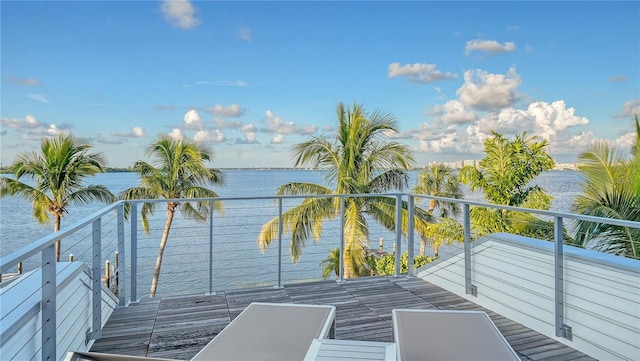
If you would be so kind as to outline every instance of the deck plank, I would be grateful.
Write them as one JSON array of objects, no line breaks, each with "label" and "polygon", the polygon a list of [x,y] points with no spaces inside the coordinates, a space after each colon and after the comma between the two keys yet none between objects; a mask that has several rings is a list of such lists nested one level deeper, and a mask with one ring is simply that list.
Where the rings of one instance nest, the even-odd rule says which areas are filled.
[{"label": "deck plank", "polygon": [[217,292],[215,295],[198,295],[179,297],[159,297],[143,300],[138,304],[116,309],[103,330],[103,338],[94,343],[92,351],[142,356],[150,356],[189,360],[233,319],[252,302],[331,304],[336,306],[336,339],[393,342],[391,311],[398,308],[472,310],[485,310],[523,361],[560,359],[567,361],[586,361],[594,359],[559,342],[543,335],[441,288],[417,278],[403,277],[367,277],[344,282],[326,281],[292,284],[279,288],[268,287]]}]

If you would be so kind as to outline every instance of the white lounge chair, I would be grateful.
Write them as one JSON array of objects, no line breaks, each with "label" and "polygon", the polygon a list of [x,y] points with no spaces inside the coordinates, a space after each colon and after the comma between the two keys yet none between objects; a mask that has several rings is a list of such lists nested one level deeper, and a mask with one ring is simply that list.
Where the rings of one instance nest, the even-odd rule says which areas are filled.
[{"label": "white lounge chair", "polygon": [[[313,340],[319,338],[334,337],[335,327],[335,306],[329,305],[288,304],[268,303],[252,303],[244,310],[211,341],[193,357],[191,361],[240,360],[303,360],[307,351]],[[88,352],[69,352],[65,361],[78,361],[82,360],[101,361],[169,361],[162,359]]]},{"label": "white lounge chair", "polygon": [[436,360],[443,361],[450,360],[458,360],[481,361],[520,360],[517,355],[485,312],[478,311],[421,310],[413,309],[397,309],[392,311],[394,337],[397,347],[397,361]]}]

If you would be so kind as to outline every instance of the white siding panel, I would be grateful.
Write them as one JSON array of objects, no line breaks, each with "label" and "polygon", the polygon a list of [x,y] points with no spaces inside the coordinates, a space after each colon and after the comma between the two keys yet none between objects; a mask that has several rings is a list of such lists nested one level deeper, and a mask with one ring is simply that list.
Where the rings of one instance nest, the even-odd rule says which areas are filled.
[{"label": "white siding panel", "polygon": [[477,297],[465,294],[464,261],[461,254],[419,269],[417,276],[457,294],[513,320],[599,359],[615,359],[640,360],[640,261],[564,246],[564,323],[572,327],[573,341],[555,336],[555,301],[554,256],[553,243],[509,234],[495,234],[483,238],[472,245],[472,284],[477,287]]},{"label": "white siding panel", "polygon": [[[13,281],[0,290],[0,294],[2,305],[2,316],[1,320],[2,344],[0,348],[0,360],[41,360],[41,337],[40,287],[41,277],[39,271],[33,271]],[[57,283],[58,287],[56,302],[57,309],[56,320],[56,329],[57,355],[58,360],[63,360],[68,350],[77,350],[84,351],[88,350],[92,343],[85,344],[86,332],[91,329],[92,323],[91,311],[92,306],[91,279],[84,264],[77,262],[73,263],[59,262],[57,266]],[[106,323],[108,318],[117,305],[117,299],[103,288],[102,297],[102,326]]]}]

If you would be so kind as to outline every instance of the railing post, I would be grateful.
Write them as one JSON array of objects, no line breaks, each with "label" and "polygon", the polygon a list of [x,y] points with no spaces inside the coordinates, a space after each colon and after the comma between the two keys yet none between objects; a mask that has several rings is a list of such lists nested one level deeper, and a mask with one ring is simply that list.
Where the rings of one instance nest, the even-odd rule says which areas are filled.
[{"label": "railing post", "polygon": [[131,255],[130,259],[131,265],[131,302],[137,302],[137,278],[138,274],[137,267],[137,263],[138,259],[137,254],[137,227],[138,223],[137,220],[138,216],[137,209],[137,202],[133,201],[130,205],[131,205],[130,221],[131,227],[131,233],[130,237],[131,241]]},{"label": "railing post", "polygon": [[85,344],[92,340],[101,338],[101,320],[102,322],[101,307],[102,304],[101,299],[102,294],[101,271],[102,256],[101,253],[101,219],[99,218],[92,222],[92,287],[92,329],[87,333],[86,337]]},{"label": "railing post", "polygon": [[282,216],[283,212],[283,199],[278,197],[278,276],[277,287],[282,289],[282,244],[283,224],[283,220]]},{"label": "railing post", "polygon": [[465,276],[465,293],[477,296],[477,291],[476,286],[473,285],[472,280],[471,248],[471,233],[470,210],[470,206],[466,202],[463,206],[464,238],[464,254]]},{"label": "railing post", "polygon": [[408,199],[408,234],[407,232],[408,238],[408,276],[414,276],[414,241],[414,196],[409,194]]},{"label": "railing post", "polygon": [[214,203],[211,199],[209,206],[209,295],[213,295],[213,238],[213,219]]},{"label": "railing post", "polygon": [[120,204],[117,210],[118,245],[118,250],[116,262],[116,278],[118,287],[119,305],[124,307],[126,304],[126,272],[125,255],[126,249],[125,251],[124,208],[124,204]]},{"label": "railing post", "polygon": [[564,260],[563,255],[563,218],[556,215],[554,225],[554,263],[555,293],[555,333],[557,337],[562,337],[572,340],[572,331],[570,326],[564,324],[564,269],[563,264]]},{"label": "railing post", "polygon": [[344,263],[345,233],[344,235],[345,220],[344,216],[345,214],[345,200],[343,196],[340,196],[340,238],[339,261],[339,283],[344,283]]},{"label": "railing post", "polygon": [[57,341],[56,332],[56,271],[56,261],[55,242],[49,246],[42,250],[42,268],[41,266],[42,295],[42,361],[48,360],[51,361],[56,360],[56,345]]},{"label": "railing post", "polygon": [[395,277],[400,277],[401,256],[402,252],[401,251],[402,225],[402,195],[397,193],[396,198],[396,213],[395,222],[396,236],[395,242],[396,248],[395,246],[396,251],[395,258]]}]

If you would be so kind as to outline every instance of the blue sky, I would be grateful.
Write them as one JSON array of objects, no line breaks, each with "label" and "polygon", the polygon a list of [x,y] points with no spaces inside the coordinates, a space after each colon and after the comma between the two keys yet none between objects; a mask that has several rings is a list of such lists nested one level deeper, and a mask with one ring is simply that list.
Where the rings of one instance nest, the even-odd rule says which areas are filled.
[{"label": "blue sky", "polygon": [[388,136],[411,147],[419,167],[431,162],[483,158],[482,142],[493,130],[511,137],[523,131],[549,140],[549,150],[558,162],[573,162],[586,146],[599,138],[629,147],[633,134],[633,114],[640,111],[640,2],[413,2],[327,2],[111,1],[26,2],[1,1],[1,163],[10,165],[19,153],[37,150],[42,137],[68,132],[86,139],[107,157],[107,166],[128,166],[138,159],[146,159],[145,147],[163,132],[208,142],[215,151],[214,167],[292,167],[292,145],[321,134],[333,139],[337,103],[360,103],[369,111],[379,110],[396,116],[398,132]]}]

